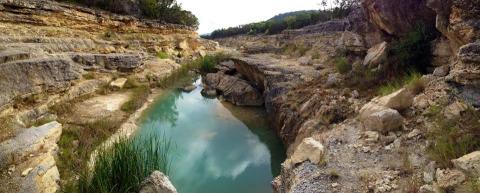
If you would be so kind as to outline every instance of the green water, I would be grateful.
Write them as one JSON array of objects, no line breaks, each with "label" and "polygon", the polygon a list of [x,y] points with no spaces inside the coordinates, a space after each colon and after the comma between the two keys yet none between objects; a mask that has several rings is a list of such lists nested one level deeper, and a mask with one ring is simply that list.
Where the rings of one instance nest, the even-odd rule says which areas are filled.
[{"label": "green water", "polygon": [[[285,158],[285,151],[280,141],[268,126],[265,112],[261,109],[236,107],[218,100],[201,97],[201,86],[189,93],[174,90],[166,94],[156,101],[145,115],[141,123],[141,134],[155,132],[164,135],[172,140],[176,146],[174,152],[171,156],[172,163],[169,175],[179,193],[272,193],[271,182],[279,173],[281,163]],[[198,80],[193,84],[200,85],[200,81]]]}]

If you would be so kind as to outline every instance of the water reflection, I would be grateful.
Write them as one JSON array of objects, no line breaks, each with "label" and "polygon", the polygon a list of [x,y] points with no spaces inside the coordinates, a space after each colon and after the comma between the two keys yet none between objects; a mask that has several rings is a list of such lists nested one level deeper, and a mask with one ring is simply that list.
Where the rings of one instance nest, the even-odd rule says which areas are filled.
[{"label": "water reflection", "polygon": [[[265,115],[258,109],[252,109],[243,111],[236,107],[224,105],[216,99],[208,99],[201,96],[201,86],[190,93],[184,93],[174,90],[155,103],[146,116],[142,124],[142,133],[161,132],[174,141],[177,145],[171,168],[171,178],[180,193],[263,193],[272,192],[270,182],[278,172],[281,162],[284,158],[284,150],[279,140],[275,137],[273,131],[269,130],[265,121]],[[200,85],[199,80],[195,84]]]}]

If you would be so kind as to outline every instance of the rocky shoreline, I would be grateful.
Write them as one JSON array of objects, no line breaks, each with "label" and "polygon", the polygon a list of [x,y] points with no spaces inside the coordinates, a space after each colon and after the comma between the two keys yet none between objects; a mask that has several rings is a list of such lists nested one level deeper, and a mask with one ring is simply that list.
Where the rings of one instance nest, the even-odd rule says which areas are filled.
[{"label": "rocky shoreline", "polygon": [[[474,5],[472,1],[409,1],[399,6],[393,1],[362,1],[362,6],[342,21],[331,21],[294,31],[286,31],[278,35],[238,36],[216,40],[223,44],[242,51],[245,56],[233,57],[230,61],[222,63],[215,74],[208,74],[205,82],[222,95],[227,87],[228,93],[222,98],[235,104],[250,104],[249,101],[258,101],[258,92],[262,97],[272,126],[288,148],[288,158],[282,165],[282,172],[273,183],[275,191],[280,193],[303,192],[402,192],[419,191],[424,193],[445,190],[465,191],[470,182],[476,183],[477,177],[453,160],[454,167],[444,167],[430,158],[432,146],[436,145],[429,135],[438,127],[427,113],[436,108],[443,109],[438,116],[445,116],[450,120],[455,120],[469,109],[478,109],[478,63],[478,43],[479,34],[478,17],[464,16],[475,10],[463,10]],[[435,28],[441,33],[432,43],[432,63],[426,67],[427,73],[411,86],[407,85],[389,95],[377,97],[375,91],[348,85],[353,80],[349,75],[337,73],[331,62],[342,49],[353,65],[380,69],[385,63],[387,48],[393,44],[392,39],[404,36],[408,31],[414,29],[413,21],[423,21],[427,28]],[[462,163],[474,168],[479,164],[476,151],[459,156]],[[303,57],[299,57],[295,52],[286,55],[282,49],[309,45]],[[245,86],[231,83],[239,81],[249,83],[251,88],[242,95]],[[408,4],[415,4],[417,12],[407,11]]]}]

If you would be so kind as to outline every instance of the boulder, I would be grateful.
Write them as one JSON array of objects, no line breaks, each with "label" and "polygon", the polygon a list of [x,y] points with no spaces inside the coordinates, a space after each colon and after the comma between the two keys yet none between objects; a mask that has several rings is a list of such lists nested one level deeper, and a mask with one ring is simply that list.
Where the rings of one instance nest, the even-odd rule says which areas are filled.
[{"label": "boulder", "polygon": [[129,81],[125,78],[119,78],[115,80],[110,83],[110,87],[114,88],[115,89],[122,89],[127,81]]},{"label": "boulder", "polygon": [[378,141],[380,136],[378,132],[374,131],[366,131],[363,136],[364,136],[366,142],[371,143],[377,142]]},{"label": "boulder", "polygon": [[408,89],[404,88],[401,89],[389,95],[378,98],[373,99],[372,101],[382,106],[400,111],[404,110],[408,108],[412,105],[414,97],[414,96]]},{"label": "boulder", "polygon": [[391,35],[400,36],[412,31],[420,23],[428,29],[435,29],[435,12],[426,6],[426,0],[403,0],[401,4],[396,0],[365,0],[361,2],[363,7],[366,10],[367,16],[370,22],[377,26],[381,30]]},{"label": "boulder", "polygon": [[317,164],[321,164],[324,159],[324,146],[318,141],[310,137],[311,138],[305,138],[298,146],[294,152],[290,159],[291,166],[298,164],[308,160],[312,163]]},{"label": "boulder", "polygon": [[215,88],[228,101],[236,105],[243,106],[260,106],[264,104],[263,95],[259,91],[248,83],[248,82],[237,77],[227,75],[220,73],[210,73],[205,76],[204,81],[208,87]]},{"label": "boulder", "polygon": [[201,92],[202,96],[209,98],[213,98],[217,96],[217,91],[214,89],[203,89]]},{"label": "boulder", "polygon": [[177,191],[166,175],[159,171],[154,171],[153,173],[142,182],[141,187],[139,193],[177,193]]},{"label": "boulder", "polygon": [[466,180],[466,178],[464,174],[461,171],[448,169],[444,170],[440,169],[437,169],[436,174],[437,183],[439,186],[440,187],[445,189],[450,188],[452,188],[460,184]]},{"label": "boulder", "polygon": [[302,65],[307,66],[312,65],[312,58],[308,56],[305,56],[300,58],[299,57],[298,61],[300,65]]},{"label": "boulder", "polygon": [[183,91],[188,93],[191,92],[197,88],[197,86],[193,85],[189,85],[182,88]]},{"label": "boulder", "polygon": [[468,105],[464,103],[459,101],[455,101],[455,102],[449,105],[445,108],[443,114],[444,112],[445,117],[449,119],[455,119],[460,118],[461,114],[467,110],[469,109]]},{"label": "boulder", "polygon": [[366,50],[365,45],[365,43],[362,36],[358,34],[353,32],[345,31],[344,33],[343,31],[341,38],[338,39],[336,43],[337,45],[337,47],[345,49],[349,51],[356,52],[363,52]]},{"label": "boulder", "polygon": [[393,131],[399,129],[403,124],[403,118],[397,110],[392,109],[373,103],[367,103],[360,111],[360,119],[363,123],[366,128],[367,129],[381,132],[382,133],[388,133],[389,131]]},{"label": "boulder", "polygon": [[333,74],[329,74],[327,79],[325,83],[325,84],[326,87],[330,87],[337,86],[338,82],[339,82],[339,78],[337,78],[341,75],[337,73],[331,73]]},{"label": "boulder", "polygon": [[480,177],[480,151],[476,151],[469,154],[463,156],[457,159],[452,160],[453,165],[458,169],[463,171],[470,175],[474,176],[475,177]]},{"label": "boulder", "polygon": [[364,66],[368,66],[370,68],[374,68],[380,65],[381,65],[381,63],[385,62],[386,57],[387,43],[388,42],[383,42],[381,43],[376,45],[369,49],[365,58],[364,59],[363,64]]}]

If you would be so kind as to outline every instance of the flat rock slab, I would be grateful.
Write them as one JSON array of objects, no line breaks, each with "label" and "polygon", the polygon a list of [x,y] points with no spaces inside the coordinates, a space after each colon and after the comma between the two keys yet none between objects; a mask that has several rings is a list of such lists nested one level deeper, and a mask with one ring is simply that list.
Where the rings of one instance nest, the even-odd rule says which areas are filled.
[{"label": "flat rock slab", "polygon": [[27,129],[23,132],[13,138],[0,143],[0,169],[14,163],[22,160],[31,155],[41,152],[47,152],[56,147],[56,143],[61,135],[62,129],[62,125],[57,122],[52,122],[42,126],[34,128]]},{"label": "flat rock slab", "polygon": [[75,104],[73,108],[72,115],[69,116],[70,121],[79,124],[83,124],[91,122],[108,117],[116,117],[121,116],[124,114],[121,110],[121,106],[129,100],[130,96],[130,92],[126,92],[122,93],[117,93],[101,96],[94,97],[80,103]]}]

